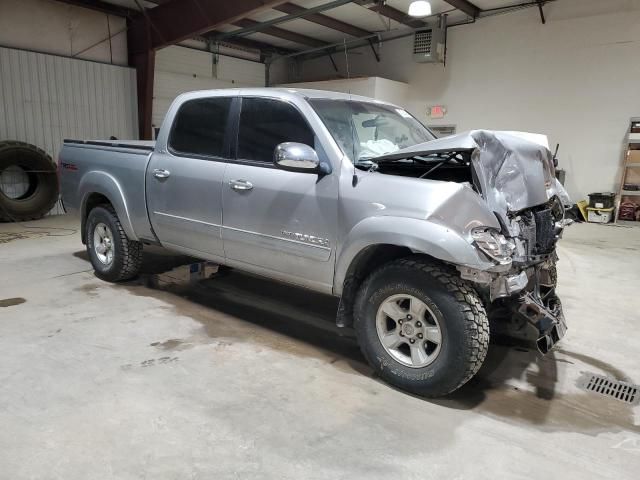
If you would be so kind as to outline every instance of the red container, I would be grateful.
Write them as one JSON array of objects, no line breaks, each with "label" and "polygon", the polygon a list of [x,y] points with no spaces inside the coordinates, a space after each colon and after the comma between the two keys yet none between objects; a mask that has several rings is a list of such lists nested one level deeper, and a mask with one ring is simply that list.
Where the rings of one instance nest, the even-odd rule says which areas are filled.
[{"label": "red container", "polygon": [[632,202],[623,202],[620,204],[618,218],[619,220],[636,221],[636,213],[640,208],[639,206]]}]

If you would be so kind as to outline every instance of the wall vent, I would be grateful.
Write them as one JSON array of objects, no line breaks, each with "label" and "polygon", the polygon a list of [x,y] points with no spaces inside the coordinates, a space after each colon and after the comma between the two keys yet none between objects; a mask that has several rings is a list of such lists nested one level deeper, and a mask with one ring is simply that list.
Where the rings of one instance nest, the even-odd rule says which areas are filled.
[{"label": "wall vent", "polygon": [[445,29],[433,27],[416,31],[414,35],[413,54],[414,61],[421,63],[444,63],[445,53]]},{"label": "wall vent", "polygon": [[414,40],[414,49],[413,51],[414,55],[431,55],[432,43],[432,29],[416,32]]}]

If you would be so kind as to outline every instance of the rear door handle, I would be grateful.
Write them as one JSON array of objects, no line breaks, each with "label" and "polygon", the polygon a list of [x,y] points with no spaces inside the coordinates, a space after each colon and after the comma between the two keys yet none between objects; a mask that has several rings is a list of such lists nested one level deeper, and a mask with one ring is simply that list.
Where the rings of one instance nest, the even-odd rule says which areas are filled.
[{"label": "rear door handle", "polygon": [[233,180],[229,181],[229,184],[231,188],[237,191],[247,191],[252,189],[254,185],[250,182],[245,180],[238,179],[240,180]]},{"label": "rear door handle", "polygon": [[153,173],[156,178],[161,179],[168,178],[170,175],[170,171],[163,169],[155,169],[154,168]]}]

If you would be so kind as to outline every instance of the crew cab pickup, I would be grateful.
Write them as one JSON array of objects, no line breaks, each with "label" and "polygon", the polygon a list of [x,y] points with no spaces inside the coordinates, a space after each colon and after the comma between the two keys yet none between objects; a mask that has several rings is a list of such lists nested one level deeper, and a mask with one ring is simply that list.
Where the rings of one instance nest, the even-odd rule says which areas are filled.
[{"label": "crew cab pickup", "polygon": [[191,92],[179,96],[170,107],[155,142],[65,140],[59,159],[62,196],[65,207],[81,216],[82,236],[97,277],[109,281],[127,280],[139,274],[143,246],[151,244],[341,298],[337,321],[340,326],[353,327],[364,355],[382,378],[403,389],[426,396],[443,396],[462,386],[479,370],[487,352],[490,332],[518,337],[546,352],[563,336],[566,326],[556,292],[556,243],[562,233],[564,212],[561,187],[555,180],[553,159],[543,137],[530,134],[478,130],[439,139],[403,108],[373,99],[323,91],[264,88]]}]

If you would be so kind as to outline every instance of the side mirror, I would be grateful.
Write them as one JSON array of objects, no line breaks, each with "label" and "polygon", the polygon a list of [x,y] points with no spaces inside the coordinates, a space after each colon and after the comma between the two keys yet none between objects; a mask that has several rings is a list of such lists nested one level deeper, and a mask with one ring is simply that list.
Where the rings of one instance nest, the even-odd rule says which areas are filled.
[{"label": "side mirror", "polygon": [[289,171],[308,173],[317,173],[321,171],[321,165],[317,154],[313,148],[305,144],[293,142],[284,142],[276,146],[274,153],[274,163],[278,168]]}]

